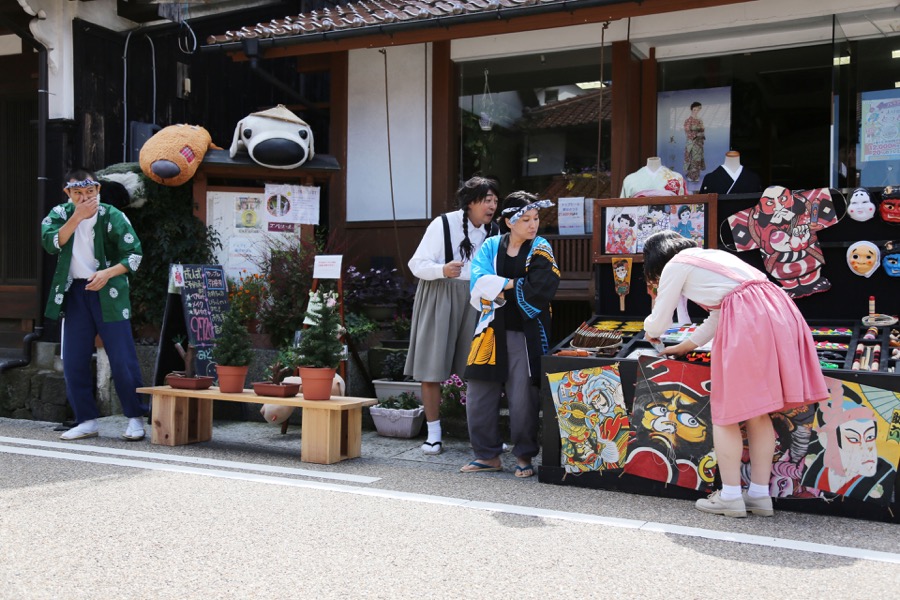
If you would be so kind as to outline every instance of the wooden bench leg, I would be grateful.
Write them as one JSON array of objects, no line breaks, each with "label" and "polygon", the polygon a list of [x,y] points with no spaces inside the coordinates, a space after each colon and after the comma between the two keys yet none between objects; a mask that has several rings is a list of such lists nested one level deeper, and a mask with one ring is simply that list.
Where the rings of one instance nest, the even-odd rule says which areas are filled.
[{"label": "wooden bench leg", "polygon": [[152,419],[151,444],[174,446],[210,440],[212,435],[212,400],[208,398],[182,398],[165,395],[152,395]]},{"label": "wooden bench leg", "polygon": [[342,411],[323,409],[318,409],[306,407],[303,411],[301,437],[301,461],[319,464],[331,464],[341,460],[341,437]]},{"label": "wooden bench leg", "polygon": [[361,436],[362,408],[354,408],[342,412],[342,431],[341,450],[344,457],[349,458],[355,458],[361,456]]}]

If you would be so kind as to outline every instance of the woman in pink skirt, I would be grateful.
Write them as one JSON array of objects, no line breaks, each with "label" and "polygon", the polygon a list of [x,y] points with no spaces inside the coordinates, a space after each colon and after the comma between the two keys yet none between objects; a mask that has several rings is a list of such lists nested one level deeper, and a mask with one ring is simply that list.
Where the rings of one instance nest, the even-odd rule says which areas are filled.
[{"label": "woman in pink skirt", "polygon": [[[768,280],[763,273],[724,251],[698,248],[694,242],[673,231],[663,231],[649,237],[644,246],[644,273],[649,292],[655,301],[652,313],[644,322],[645,336],[653,343],[672,325],[672,316],[682,295],[708,310],[710,315],[687,340],[666,349],[665,355],[682,356],[712,339],[711,386],[711,409],[713,425],[713,441],[723,487],[706,498],[698,500],[695,506],[701,511],[733,517],[746,517],[747,511],[768,517],[774,515],[769,492],[769,482],[776,441],[770,413],[826,399],[829,395],[808,326],[794,303],[783,290]],[[746,426],[751,466],[751,482],[748,490],[742,492],[740,474],[743,446],[741,422]]]}]

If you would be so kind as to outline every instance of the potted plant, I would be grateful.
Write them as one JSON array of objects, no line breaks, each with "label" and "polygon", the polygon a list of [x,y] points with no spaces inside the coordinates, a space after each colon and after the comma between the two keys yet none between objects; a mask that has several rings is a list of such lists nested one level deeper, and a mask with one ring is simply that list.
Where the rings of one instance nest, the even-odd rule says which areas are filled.
[{"label": "potted plant", "polygon": [[228,284],[228,295],[230,305],[235,307],[239,314],[240,318],[250,333],[254,348],[272,348],[270,337],[264,330],[261,320],[261,312],[268,300],[268,282],[261,273],[248,273],[245,268],[239,275],[237,280],[229,279]]},{"label": "potted plant", "polygon": [[398,313],[394,318],[390,325],[392,339],[386,339],[381,342],[384,347],[398,349],[407,349],[409,345],[409,341],[411,329],[411,319],[407,316]]},{"label": "potted plant", "polygon": [[398,274],[397,269],[377,269],[371,268],[365,273],[361,272],[351,265],[347,268],[345,292],[347,303],[353,310],[360,310],[370,318],[377,321],[384,321],[390,319],[395,314],[403,286],[402,279]]},{"label": "potted plant", "polygon": [[259,318],[263,328],[270,336],[272,342],[275,347],[282,347],[293,341],[294,333],[303,326],[306,309],[304,298],[296,291],[310,289],[312,281],[312,269],[317,249],[316,242],[299,236],[289,236],[285,239],[268,238],[258,266],[266,283],[266,297],[259,310]]},{"label": "potted plant", "polygon": [[454,373],[450,378],[441,383],[440,390],[441,402],[439,407],[441,418],[465,418],[466,414],[467,383]]},{"label": "potted plant", "polygon": [[183,339],[175,339],[174,346],[184,362],[184,371],[172,371],[165,378],[165,383],[173,388],[194,390],[207,389],[212,385],[214,378],[209,376],[197,376],[195,372],[194,364],[196,353],[196,348],[192,345],[188,344],[186,351],[183,347]]},{"label": "potted plant", "polygon": [[396,396],[392,396],[379,400],[377,406],[372,406],[369,410],[378,433],[383,436],[391,437],[412,438],[419,434],[424,421],[424,408],[420,405],[417,397],[410,392],[404,392]]},{"label": "potted plant", "polygon": [[391,396],[396,396],[404,392],[409,392],[421,400],[421,383],[404,376],[404,371],[407,355],[407,350],[386,350],[381,365],[381,378],[373,380],[377,398],[385,399]]},{"label": "potted plant", "polygon": [[220,391],[228,393],[239,393],[243,391],[248,369],[253,357],[250,335],[245,325],[241,323],[238,312],[232,307],[225,313],[221,333],[216,337],[212,357],[216,362],[216,369],[219,381]]},{"label": "potted plant", "polygon": [[344,347],[340,338],[342,331],[337,294],[333,292],[311,291],[305,322],[310,326],[302,331],[298,348],[301,357],[300,375],[303,387],[303,398],[310,400],[328,400],[331,395],[331,389],[336,369],[344,355]]},{"label": "potted plant", "polygon": [[273,363],[266,368],[267,381],[257,382],[252,383],[255,394],[261,396],[288,397],[296,396],[300,390],[300,383],[285,383],[283,379],[294,374],[299,366],[301,357],[297,348],[289,347],[280,350]]}]

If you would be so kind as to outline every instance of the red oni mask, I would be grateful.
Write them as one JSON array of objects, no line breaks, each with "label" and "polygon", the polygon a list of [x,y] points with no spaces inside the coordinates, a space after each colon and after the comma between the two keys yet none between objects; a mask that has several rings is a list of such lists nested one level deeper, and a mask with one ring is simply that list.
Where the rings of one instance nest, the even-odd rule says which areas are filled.
[{"label": "red oni mask", "polygon": [[900,224],[900,198],[884,198],[879,206],[879,212],[882,220],[888,223]]}]

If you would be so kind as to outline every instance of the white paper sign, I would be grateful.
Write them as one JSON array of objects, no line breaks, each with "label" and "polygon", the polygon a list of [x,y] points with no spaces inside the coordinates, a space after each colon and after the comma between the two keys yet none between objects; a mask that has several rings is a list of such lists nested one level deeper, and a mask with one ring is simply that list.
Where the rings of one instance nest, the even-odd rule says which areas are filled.
[{"label": "white paper sign", "polygon": [[267,230],[271,232],[283,232],[294,231],[295,225],[302,224],[319,225],[319,208],[320,188],[313,186],[299,186],[283,184],[266,184],[264,213],[267,224]]},{"label": "white paper sign", "polygon": [[585,233],[584,220],[585,216],[584,211],[584,197],[558,198],[558,223],[560,235],[582,235]]},{"label": "white paper sign", "polygon": [[342,255],[317,255],[314,259],[313,279],[329,279],[333,280],[340,279],[341,273]]}]

